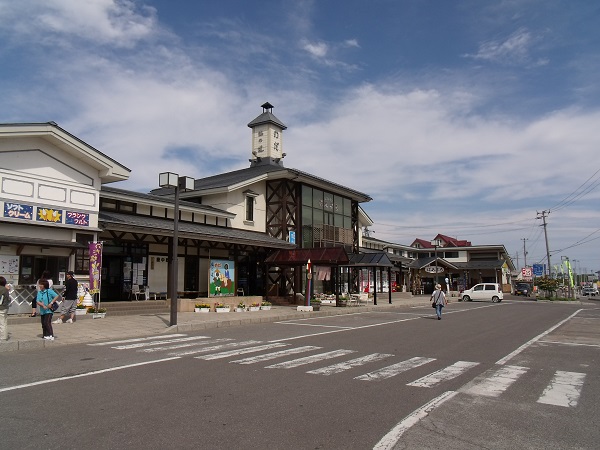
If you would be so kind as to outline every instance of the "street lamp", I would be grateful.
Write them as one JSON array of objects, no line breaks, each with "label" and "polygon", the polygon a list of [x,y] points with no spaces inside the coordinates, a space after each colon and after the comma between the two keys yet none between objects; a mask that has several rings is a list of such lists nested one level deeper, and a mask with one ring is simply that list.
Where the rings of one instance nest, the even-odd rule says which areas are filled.
[{"label": "street lamp", "polygon": [[169,172],[159,173],[159,186],[162,188],[170,188],[174,189],[174,212],[173,233],[170,266],[171,282],[169,288],[169,295],[171,300],[170,315],[170,326],[177,325],[177,302],[178,266],[178,239],[179,217],[179,197],[180,191],[184,191],[194,190],[194,178],[183,176]]},{"label": "street lamp", "polygon": [[567,278],[567,284],[568,288],[567,290],[568,294],[568,298],[571,298],[571,280],[570,273],[571,273],[570,269],[570,265],[569,258],[565,256],[561,256],[561,262],[566,260]]}]

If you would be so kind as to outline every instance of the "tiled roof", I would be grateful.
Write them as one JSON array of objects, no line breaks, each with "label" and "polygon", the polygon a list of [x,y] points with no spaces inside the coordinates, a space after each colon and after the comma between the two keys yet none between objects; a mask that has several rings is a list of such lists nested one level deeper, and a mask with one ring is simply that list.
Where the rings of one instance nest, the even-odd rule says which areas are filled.
[{"label": "tiled roof", "polygon": [[[274,248],[295,248],[294,244],[257,232],[180,221],[178,225],[179,237],[211,241],[253,245]],[[107,230],[116,229],[130,231],[141,231],[149,234],[164,235],[171,235],[173,231],[173,221],[149,216],[133,215],[101,211],[99,217],[100,227]]]}]

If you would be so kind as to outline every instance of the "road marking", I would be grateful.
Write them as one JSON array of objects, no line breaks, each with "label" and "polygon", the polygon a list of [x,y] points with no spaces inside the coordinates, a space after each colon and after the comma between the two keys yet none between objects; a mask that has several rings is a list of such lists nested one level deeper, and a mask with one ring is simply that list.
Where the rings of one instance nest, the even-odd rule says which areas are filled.
[{"label": "road marking", "polygon": [[[157,339],[164,339],[166,336],[151,336],[153,337],[136,338],[106,342],[86,344],[92,346],[104,346],[120,344],[137,342],[146,341]],[[187,336],[187,334],[170,334],[169,337],[180,337]]]},{"label": "road marking", "polygon": [[522,345],[510,354],[499,360],[495,363],[502,365],[504,364],[527,348],[534,343],[560,326],[572,318],[584,309],[579,309],[568,317],[539,335]]},{"label": "road marking", "polygon": [[247,348],[239,349],[232,350],[205,355],[195,357],[195,359],[200,359],[209,360],[220,359],[244,354],[257,352],[274,348],[277,348],[289,345],[290,344],[278,343],[272,343],[270,344],[266,344],[259,346]]},{"label": "road marking", "polygon": [[348,329],[355,329],[352,327],[337,326],[331,325],[313,324],[301,323],[297,323],[289,322],[285,324],[288,325],[294,325],[298,326],[317,327],[327,328]]},{"label": "road marking", "polygon": [[239,360],[231,361],[231,363],[244,364],[252,364],[274,359],[284,356],[301,353],[303,352],[321,349],[323,347],[311,346],[303,346],[283,350],[262,355],[255,356],[246,358]]},{"label": "road marking", "polygon": [[457,377],[471,368],[480,364],[476,362],[458,361],[450,366],[432,373],[407,384],[408,386],[425,387],[430,388],[444,381],[448,381]]},{"label": "road marking", "polygon": [[208,336],[193,336],[191,337],[187,337],[171,339],[167,339],[156,341],[152,341],[133,343],[125,345],[114,346],[110,348],[121,350],[126,349],[142,348],[143,347],[154,346],[171,343],[180,342],[193,341],[197,340],[208,339]]},{"label": "road marking", "polygon": [[551,382],[546,388],[540,397],[537,402],[551,405],[567,407],[575,407],[578,402],[585,377],[585,374],[581,373],[562,371],[557,371],[554,376]]},{"label": "road marking", "polygon": [[182,348],[203,346],[215,344],[216,343],[232,341],[232,338],[220,338],[218,339],[212,339],[207,341],[197,342],[189,342],[172,345],[168,346],[147,348],[136,350],[139,352],[149,353],[169,350],[173,350]]},{"label": "road marking", "polygon": [[405,418],[387,433],[373,448],[375,450],[384,450],[393,449],[400,439],[403,434],[410,428],[442,404],[456,395],[456,392],[452,391],[448,391],[437,397],[421,407],[417,409]]},{"label": "road marking", "polygon": [[395,355],[389,354],[385,354],[375,353],[361,357],[325,367],[309,371],[306,373],[323,375],[327,376],[351,369],[351,368],[361,366],[371,362],[377,361]]},{"label": "road marking", "polygon": [[383,368],[354,378],[354,379],[372,381],[390,378],[401,373],[420,366],[436,360],[434,358],[416,357]]},{"label": "road marking", "polygon": [[319,354],[297,359],[272,365],[264,367],[267,368],[277,368],[288,369],[298,367],[302,365],[308,364],[349,354],[355,352],[351,350],[346,350],[342,349]]},{"label": "road marking", "polygon": [[180,359],[179,357],[172,357],[158,360],[132,364],[94,371],[75,375],[43,380],[26,384],[8,387],[4,388],[0,388],[0,393],[8,391],[20,389],[51,383],[101,374],[119,370],[152,364],[170,361]]},{"label": "road marking", "polygon": [[586,344],[582,343],[564,342],[554,341],[540,340],[539,343],[555,344],[571,346],[583,346],[596,347],[600,347],[600,344]]},{"label": "road marking", "polygon": [[251,341],[234,342],[213,346],[206,347],[199,349],[189,350],[187,351],[170,353],[170,355],[179,357],[184,356],[201,353],[205,353],[211,351],[219,351],[226,348],[232,348],[241,346],[261,344],[262,341],[249,340]]},{"label": "road marking", "polygon": [[460,391],[469,394],[490,397],[497,397],[501,394],[517,380],[521,376],[530,368],[524,367],[507,365],[501,367],[490,375],[483,375],[469,383],[465,387],[460,389]]}]

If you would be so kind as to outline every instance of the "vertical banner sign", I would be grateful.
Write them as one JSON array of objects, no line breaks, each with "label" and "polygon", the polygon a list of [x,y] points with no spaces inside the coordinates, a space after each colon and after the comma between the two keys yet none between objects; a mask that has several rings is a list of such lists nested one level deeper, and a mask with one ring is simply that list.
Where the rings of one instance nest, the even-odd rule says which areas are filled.
[{"label": "vertical banner sign", "polygon": [[103,245],[101,241],[96,243],[89,243],[89,274],[90,286],[89,291],[92,295],[100,292],[100,276],[102,264],[102,251]]}]

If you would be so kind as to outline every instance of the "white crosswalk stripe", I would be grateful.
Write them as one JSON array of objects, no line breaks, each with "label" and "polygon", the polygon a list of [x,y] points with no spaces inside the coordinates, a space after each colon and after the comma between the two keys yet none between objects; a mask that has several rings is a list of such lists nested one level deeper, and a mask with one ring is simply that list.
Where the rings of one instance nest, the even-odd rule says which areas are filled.
[{"label": "white crosswalk stripe", "polygon": [[456,378],[471,368],[480,364],[476,362],[459,361],[445,368],[432,373],[407,384],[409,386],[425,387],[430,388],[443,382]]},{"label": "white crosswalk stripe", "polygon": [[225,344],[210,346],[202,348],[189,350],[178,352],[169,353],[169,356],[184,356],[196,354],[201,353],[205,353],[213,351],[222,351],[223,349],[230,348],[255,345],[263,343],[262,341],[248,340],[250,341],[232,342]]},{"label": "white crosswalk stripe", "polygon": [[576,372],[556,371],[555,375],[540,397],[537,402],[551,405],[567,407],[573,407],[577,406],[583,384],[585,378],[585,374]]},{"label": "white crosswalk stripe", "polygon": [[233,356],[237,356],[242,354],[253,353],[274,348],[284,347],[290,344],[282,343],[272,343],[270,344],[266,344],[259,346],[247,348],[231,350],[222,352],[212,353],[208,355],[204,355],[195,357],[197,359],[212,360],[225,358]]},{"label": "white crosswalk stripe", "polygon": [[349,350],[336,350],[328,352],[310,356],[293,360],[272,365],[265,367],[268,368],[276,368],[289,369],[316,362],[337,357],[352,353],[355,351]]},{"label": "white crosswalk stripe", "polygon": [[194,336],[192,337],[184,337],[171,339],[167,339],[149,342],[149,341],[134,343],[123,345],[111,347],[112,348],[121,350],[124,349],[132,349],[153,346],[178,342],[194,341],[198,340],[209,339],[209,336]]},{"label": "white crosswalk stripe", "polygon": [[355,377],[355,379],[372,381],[390,378],[404,372],[422,365],[423,365],[436,360],[433,358],[415,357],[408,360],[389,366],[383,368],[360,376]]},{"label": "white crosswalk stripe", "polygon": [[491,397],[497,397],[505,391],[521,376],[528,371],[528,367],[514,366],[510,366],[502,366],[490,374],[489,372],[485,373],[468,384],[465,388],[461,389],[461,392],[476,395]]},{"label": "white crosswalk stripe", "polygon": [[[109,346],[119,344],[123,344],[136,342],[149,341],[157,339],[163,339],[166,337],[163,335],[159,336],[155,336],[140,338],[133,338],[124,340],[110,341],[108,342],[92,343],[86,345],[93,346]],[[188,336],[185,334],[170,334],[169,336],[170,338],[177,337],[181,337]]]},{"label": "white crosswalk stripe", "polygon": [[345,371],[355,367],[361,366],[371,362],[377,361],[389,357],[394,356],[390,354],[383,354],[375,353],[336,364],[313,370],[307,372],[307,373],[314,374],[327,375],[325,376],[331,375]]},{"label": "white crosswalk stripe", "polygon": [[303,353],[304,352],[321,349],[323,347],[311,346],[301,346],[303,347],[291,348],[261,355],[246,358],[239,360],[231,361],[231,363],[244,364],[253,364],[266,361],[293,354]]},{"label": "white crosswalk stripe", "polygon": [[137,350],[139,352],[150,353],[164,351],[173,350],[183,348],[195,347],[212,345],[213,344],[232,341],[234,339],[228,338],[221,338],[217,339],[210,339],[205,341],[185,342],[166,346],[145,348]]}]

